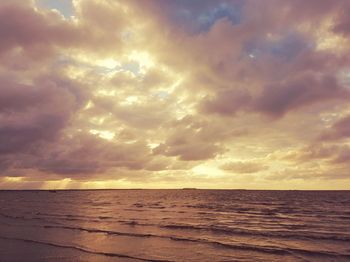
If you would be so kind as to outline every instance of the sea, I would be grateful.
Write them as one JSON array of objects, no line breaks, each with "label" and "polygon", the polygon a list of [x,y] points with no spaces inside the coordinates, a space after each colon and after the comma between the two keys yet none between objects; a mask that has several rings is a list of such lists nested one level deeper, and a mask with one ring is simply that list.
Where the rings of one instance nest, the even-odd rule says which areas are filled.
[{"label": "sea", "polygon": [[280,191],[246,190],[201,190],[197,189],[163,190],[143,190],[68,190],[46,191],[0,191],[0,261],[93,261],[252,261],[350,261],[350,191]]}]

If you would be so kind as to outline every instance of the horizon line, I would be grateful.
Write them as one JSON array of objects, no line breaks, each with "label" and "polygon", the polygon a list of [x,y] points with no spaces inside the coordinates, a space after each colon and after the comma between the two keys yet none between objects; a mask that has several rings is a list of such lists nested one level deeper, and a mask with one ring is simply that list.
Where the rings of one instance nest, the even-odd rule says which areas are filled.
[{"label": "horizon line", "polygon": [[82,189],[56,189],[52,188],[54,189],[0,189],[0,191],[105,191],[110,190],[108,191],[117,190],[179,190],[183,191],[200,190],[220,190],[225,191],[223,190],[232,191],[350,191],[350,189],[255,189],[233,188],[232,189],[226,188],[106,188],[88,189],[90,188]]}]

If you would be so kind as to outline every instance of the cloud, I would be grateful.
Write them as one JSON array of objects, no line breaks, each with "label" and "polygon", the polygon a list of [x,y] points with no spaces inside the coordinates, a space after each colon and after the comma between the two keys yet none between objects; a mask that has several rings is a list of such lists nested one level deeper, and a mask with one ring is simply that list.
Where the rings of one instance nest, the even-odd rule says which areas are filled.
[{"label": "cloud", "polygon": [[270,84],[263,87],[262,91],[253,98],[247,90],[233,89],[218,91],[214,99],[210,99],[206,98],[202,103],[201,107],[204,112],[213,113],[218,113],[222,115],[233,115],[239,110],[253,111],[275,117],[280,117],[289,112],[307,106],[324,101],[339,100],[347,100],[350,94],[349,91],[339,86],[335,78],[331,76],[319,76],[311,74],[302,74],[294,78],[276,83]]},{"label": "cloud", "polygon": [[[68,187],[91,186],[94,182],[123,185],[149,185],[153,183],[160,187],[188,183],[195,187],[211,185],[268,188],[274,179],[301,187],[310,182],[293,183],[297,180],[310,181],[336,179],[347,181],[349,127],[349,86],[346,80],[349,66],[348,2],[342,0],[278,1],[272,0],[267,3],[253,0],[187,1],[148,1],[74,0],[68,9],[58,3],[14,0],[0,2],[0,153],[1,187],[25,183],[29,186],[46,187],[53,181],[65,181]],[[231,173],[250,175],[233,177]],[[61,10],[49,10],[55,5]]]},{"label": "cloud", "polygon": [[311,105],[315,103],[333,99],[341,100],[349,98],[349,92],[346,90],[339,87],[335,78],[331,76],[301,75],[296,78],[282,82],[282,83],[266,86],[256,101],[254,108],[255,110],[274,116],[279,116],[291,110],[297,109],[301,107]]},{"label": "cloud", "polygon": [[200,120],[190,116],[185,117],[170,124],[174,131],[169,132],[165,141],[153,149],[153,153],[168,156],[174,156],[179,157],[180,160],[189,161],[204,160],[214,158],[225,151],[223,146],[219,142],[227,135],[223,129],[214,126],[210,126],[208,122]]},{"label": "cloud", "polygon": [[331,140],[337,140],[344,139],[350,137],[350,116],[347,116],[335,122],[329,129],[330,130],[325,131],[320,135],[319,140],[326,140],[324,141]]},{"label": "cloud", "polygon": [[75,137],[61,141],[58,141],[56,144],[48,154],[37,159],[33,166],[37,166],[41,171],[50,172],[63,175],[72,175],[76,178],[79,178],[79,175],[85,177],[90,174],[95,175],[103,172],[111,168],[122,167],[134,170],[143,169],[146,163],[151,160],[148,147],[143,142],[136,142],[128,144],[122,143],[114,143],[108,142],[93,135],[87,134],[80,134]]},{"label": "cloud", "polygon": [[82,97],[78,97],[77,84],[66,79],[62,79],[55,77],[48,80],[40,79],[36,79],[34,84],[27,84],[19,83],[10,77],[2,76],[0,82],[0,132],[2,140],[0,147],[0,154],[14,153],[20,151],[25,150],[39,142],[53,140],[61,130],[65,128],[71,116],[79,107],[79,101]]},{"label": "cloud", "polygon": [[73,26],[64,20],[56,13],[52,11],[48,11],[45,13],[36,12],[32,5],[26,3],[26,1],[19,2],[15,1],[5,1],[0,4],[0,36],[2,40],[0,44],[0,53],[7,51],[13,48],[21,48],[27,52],[40,56],[47,54],[53,46],[61,45],[66,46],[72,43],[76,40],[76,32]]},{"label": "cloud", "polygon": [[228,89],[230,90],[223,90],[218,92],[215,98],[206,98],[201,105],[201,110],[207,113],[217,113],[223,115],[232,115],[240,110],[249,108],[252,98],[247,90]]},{"label": "cloud", "polygon": [[342,9],[339,13],[335,20],[335,23],[333,27],[333,31],[336,33],[342,34],[346,36],[348,36],[350,32],[350,18],[349,13],[350,7],[349,3],[346,3],[346,1]]},{"label": "cloud", "polygon": [[167,156],[179,156],[181,160],[190,161],[200,160],[204,160],[214,158],[218,154],[222,152],[222,149],[218,145],[205,143],[183,143],[185,144],[173,145],[168,146],[164,144],[160,144],[157,148],[153,149],[155,154],[161,154]]},{"label": "cloud", "polygon": [[265,165],[257,162],[247,161],[237,161],[235,162],[229,162],[222,165],[221,166],[220,168],[223,170],[228,171],[233,173],[244,174],[256,173],[262,171],[269,169],[267,168],[269,167]]},{"label": "cloud", "polygon": [[336,145],[313,144],[312,144],[302,148],[302,149],[291,152],[282,157],[284,158],[282,159],[299,162],[306,162],[314,160],[330,159],[332,157],[339,151],[339,147]]}]

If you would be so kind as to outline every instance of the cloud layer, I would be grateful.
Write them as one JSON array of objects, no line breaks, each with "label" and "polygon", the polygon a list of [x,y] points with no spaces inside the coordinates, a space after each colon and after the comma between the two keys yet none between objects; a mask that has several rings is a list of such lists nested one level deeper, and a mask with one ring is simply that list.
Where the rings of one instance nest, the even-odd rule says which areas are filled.
[{"label": "cloud layer", "polygon": [[134,187],[160,188],[164,187],[251,188],[350,189],[349,161],[350,157],[350,44],[350,4],[344,0],[275,1],[237,0],[205,1],[162,1],[68,0],[60,5],[54,0],[5,0],[0,3],[0,188],[77,188]]}]

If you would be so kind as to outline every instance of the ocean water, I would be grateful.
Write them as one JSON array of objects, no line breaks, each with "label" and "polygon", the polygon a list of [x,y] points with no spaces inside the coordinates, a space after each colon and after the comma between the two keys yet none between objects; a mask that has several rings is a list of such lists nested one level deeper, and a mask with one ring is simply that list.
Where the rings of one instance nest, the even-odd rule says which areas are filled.
[{"label": "ocean water", "polygon": [[89,191],[0,191],[0,261],[232,261],[350,261],[350,191],[261,191],[239,190],[93,190]]}]

